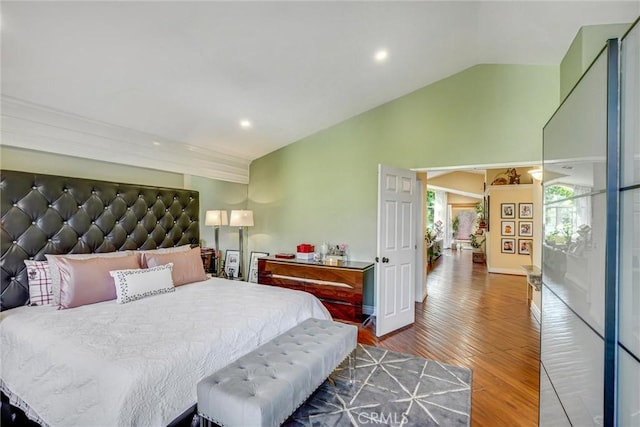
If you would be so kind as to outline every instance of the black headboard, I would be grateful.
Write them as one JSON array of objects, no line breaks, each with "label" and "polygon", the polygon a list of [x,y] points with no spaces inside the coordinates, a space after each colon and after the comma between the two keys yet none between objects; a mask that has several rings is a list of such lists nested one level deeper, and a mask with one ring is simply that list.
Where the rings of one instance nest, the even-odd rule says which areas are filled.
[{"label": "black headboard", "polygon": [[199,245],[199,192],[189,190],[151,187],[3,170],[0,174],[1,244],[1,282],[0,309],[4,310],[27,304],[29,297],[25,259],[45,260],[44,254],[89,253],[101,253],[125,250],[150,249],[188,244]]}]

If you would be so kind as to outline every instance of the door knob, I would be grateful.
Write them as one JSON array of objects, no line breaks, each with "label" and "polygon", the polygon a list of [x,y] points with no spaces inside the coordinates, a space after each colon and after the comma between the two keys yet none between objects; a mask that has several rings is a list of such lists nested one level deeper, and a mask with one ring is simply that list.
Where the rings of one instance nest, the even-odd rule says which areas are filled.
[{"label": "door knob", "polygon": [[382,260],[383,263],[388,263],[389,261],[390,260],[386,257],[383,257]]},{"label": "door knob", "polygon": [[375,262],[379,262],[379,257],[375,257]]}]

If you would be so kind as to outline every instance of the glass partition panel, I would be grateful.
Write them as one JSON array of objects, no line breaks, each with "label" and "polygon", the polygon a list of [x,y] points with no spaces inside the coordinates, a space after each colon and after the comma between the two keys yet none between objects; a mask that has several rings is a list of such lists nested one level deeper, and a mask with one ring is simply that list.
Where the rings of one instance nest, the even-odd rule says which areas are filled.
[{"label": "glass partition panel", "polygon": [[[542,296],[541,361],[552,385],[571,423],[576,426],[601,425],[603,406],[603,380],[604,348],[603,339],[569,309],[567,305],[553,294],[549,289],[543,286]],[[541,420],[550,409],[543,406],[545,402],[541,401]]]},{"label": "glass partition panel", "polygon": [[619,426],[640,426],[640,184],[640,27],[637,23],[621,42],[621,89],[620,114],[621,142],[620,175],[621,179],[620,204],[619,287],[619,330],[617,396],[618,397],[617,422]]},{"label": "glass partition panel", "polygon": [[[604,266],[606,221],[606,197],[604,193],[597,193],[565,199],[559,202],[545,202],[545,241],[543,245],[543,282],[579,316],[602,336],[604,336],[604,286],[605,270]],[[562,227],[559,233],[555,231],[547,233],[557,223]]]},{"label": "glass partition panel", "polygon": [[619,340],[631,353],[640,359],[640,188],[621,192],[621,213],[620,282],[620,302],[619,306],[620,316],[620,327]]},{"label": "glass partition panel", "polygon": [[[606,194],[607,176],[607,123],[608,104],[607,89],[608,73],[607,48],[594,62],[544,128],[543,133],[544,203],[544,239],[542,247],[542,278],[541,366],[548,377],[548,385],[541,374],[540,420],[549,425],[560,405],[571,425],[580,426],[602,425],[604,414],[604,393],[605,277],[607,206]],[[548,392],[542,393],[543,386],[550,387],[557,400]]]},{"label": "glass partition panel", "polygon": [[619,348],[619,385],[618,394],[619,398],[618,421],[618,426],[640,426],[640,363],[627,352],[623,348]]},{"label": "glass partition panel", "polygon": [[544,128],[544,146],[543,150],[544,168],[544,186],[558,185],[579,186],[583,194],[605,190],[606,182],[607,88],[606,84],[607,72],[606,54],[601,54]]},{"label": "glass partition panel", "polygon": [[621,49],[621,66],[622,70],[621,83],[621,128],[622,138],[621,175],[622,187],[640,183],[640,55],[640,26],[636,25],[624,38]]},{"label": "glass partition panel", "polygon": [[543,367],[541,365],[540,370],[540,407],[546,409],[540,412],[539,425],[541,427],[572,427],[557,396]]}]

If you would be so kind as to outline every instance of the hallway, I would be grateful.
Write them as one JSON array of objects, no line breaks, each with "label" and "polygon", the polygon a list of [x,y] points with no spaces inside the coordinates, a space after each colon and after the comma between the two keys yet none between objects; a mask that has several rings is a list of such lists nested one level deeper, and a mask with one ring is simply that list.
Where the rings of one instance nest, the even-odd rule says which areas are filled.
[{"label": "hallway", "polygon": [[472,426],[536,426],[538,418],[539,358],[539,325],[527,306],[525,277],[487,273],[485,264],[473,264],[471,250],[455,251],[445,250],[433,269],[428,275],[428,295],[424,303],[416,303],[416,322],[412,325],[389,335],[380,340],[374,336],[370,327],[360,333],[360,342],[473,369],[472,412]]}]

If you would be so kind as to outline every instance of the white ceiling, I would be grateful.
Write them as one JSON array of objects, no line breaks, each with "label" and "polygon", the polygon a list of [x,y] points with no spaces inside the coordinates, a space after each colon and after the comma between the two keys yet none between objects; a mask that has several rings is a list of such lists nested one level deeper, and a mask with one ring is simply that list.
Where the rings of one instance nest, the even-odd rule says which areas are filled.
[{"label": "white ceiling", "polygon": [[[558,65],[581,25],[632,22],[640,13],[640,2],[475,1],[377,2],[125,2],[1,2],[2,46],[2,92],[3,96],[141,132],[162,141],[191,145],[192,151],[213,150],[249,161],[374,107],[480,63],[541,64]],[[381,65],[373,60],[374,51],[383,47],[389,50],[389,59]],[[254,123],[250,130],[241,129],[238,122],[245,117]]]}]

